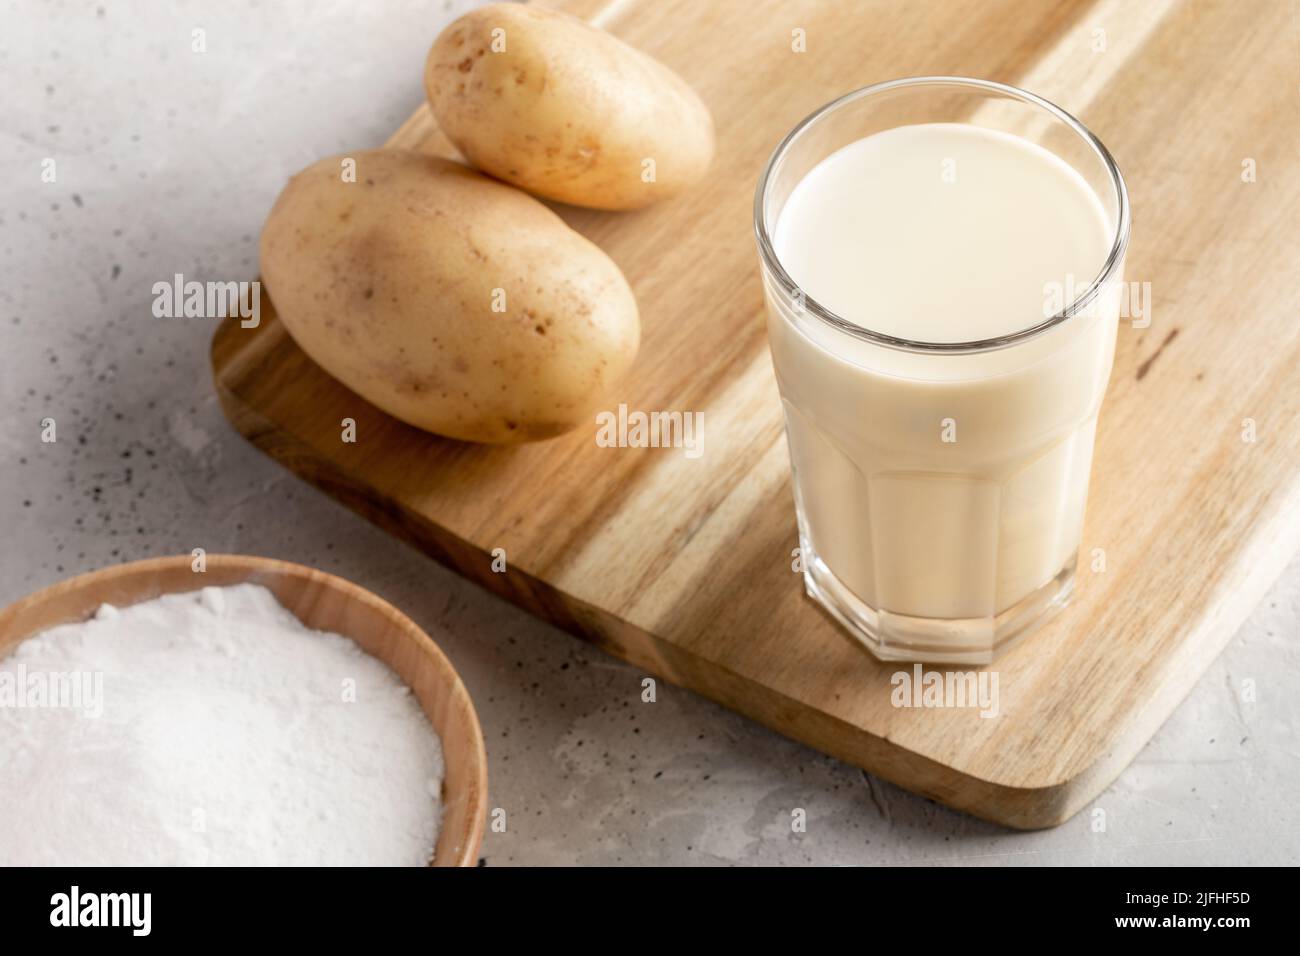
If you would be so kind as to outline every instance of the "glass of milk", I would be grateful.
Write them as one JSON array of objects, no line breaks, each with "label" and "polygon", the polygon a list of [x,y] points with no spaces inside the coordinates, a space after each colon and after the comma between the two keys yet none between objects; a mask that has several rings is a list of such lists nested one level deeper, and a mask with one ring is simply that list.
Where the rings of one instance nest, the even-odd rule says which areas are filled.
[{"label": "glass of milk", "polygon": [[921,77],[878,84],[843,96],[804,119],[777,147],[758,183],[754,217],[767,302],[769,342],[784,409],[806,590],[881,660],[987,663],[1069,600],[1080,546],[1096,422],[1112,365],[1130,215],[1123,178],[1105,147],[1077,119],[1032,93],[993,82],[957,77]]}]

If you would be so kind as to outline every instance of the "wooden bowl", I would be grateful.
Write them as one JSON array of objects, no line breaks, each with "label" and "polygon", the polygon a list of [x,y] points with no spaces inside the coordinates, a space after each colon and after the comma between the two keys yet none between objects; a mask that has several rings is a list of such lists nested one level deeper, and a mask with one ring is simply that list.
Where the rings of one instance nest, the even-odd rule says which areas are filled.
[{"label": "wooden bowl", "polygon": [[375,595],[339,577],[297,564],[260,557],[232,555],[207,555],[205,573],[193,572],[189,556],[155,558],[103,569],[60,582],[28,596],[0,611],[0,658],[23,639],[49,627],[86,619],[103,603],[125,606],[169,594],[247,582],[263,585],[308,627],[346,635],[370,654],[386,663],[412,690],[441,740],[445,767],[442,789],[443,814],[432,866],[475,866],[486,819],[487,781],[485,748],[476,713],[459,675],[429,636],[403,613]]}]

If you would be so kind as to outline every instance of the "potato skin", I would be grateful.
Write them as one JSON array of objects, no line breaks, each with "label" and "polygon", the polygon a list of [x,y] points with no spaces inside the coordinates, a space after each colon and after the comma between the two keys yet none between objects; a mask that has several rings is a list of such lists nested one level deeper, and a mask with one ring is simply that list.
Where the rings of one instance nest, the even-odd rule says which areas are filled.
[{"label": "potato skin", "polygon": [[[425,89],[439,125],[468,161],[483,171],[541,196],[571,204],[611,210],[636,208],[679,193],[704,176],[714,153],[714,130],[709,111],[695,91],[668,67],[603,31],[567,14],[513,3],[498,3],[479,8],[452,22],[435,41],[426,63]],[[655,181],[642,181],[644,159],[655,160]],[[493,30],[504,30],[505,50],[493,52]]]},{"label": "potato skin", "polygon": [[[293,176],[275,203],[262,232],[260,250],[263,281],[287,330],[303,350],[330,374],[378,407],[416,427],[467,441],[510,443],[548,438],[590,421],[637,352],[640,328],[635,299],[620,270],[599,248],[571,229],[541,202],[455,162],[411,152],[379,150],[349,154],[356,163],[355,183],[342,181],[343,156],[324,159]],[[502,294],[506,310],[492,311]]]}]

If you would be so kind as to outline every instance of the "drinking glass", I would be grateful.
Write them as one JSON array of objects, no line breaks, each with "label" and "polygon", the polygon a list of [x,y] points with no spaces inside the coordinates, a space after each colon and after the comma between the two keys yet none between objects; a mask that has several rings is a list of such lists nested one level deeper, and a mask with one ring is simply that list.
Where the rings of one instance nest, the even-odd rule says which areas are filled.
[{"label": "drinking glass", "polygon": [[[1096,423],[1112,364],[1129,222],[1128,200],[1122,176],[1107,149],[1077,119],[1036,95],[1000,83],[960,77],[918,77],[877,84],[842,96],[801,121],[778,145],[759,179],[755,201],[755,226],[768,314],[769,343],[784,410],[806,591],[879,659],[930,662],[988,663],[1066,603],[1072,591],[1084,516]],[[874,133],[916,123],[965,123],[1014,134],[1046,149],[1074,169],[1097,197],[1113,231],[1109,252],[1096,276],[1084,277],[1058,310],[1009,318],[1010,334],[970,342],[930,342],[873,331],[869,316],[838,316],[793,282],[773,247],[777,223],[794,187],[818,164],[840,148]],[[945,421],[959,429],[955,445],[941,440]]]}]

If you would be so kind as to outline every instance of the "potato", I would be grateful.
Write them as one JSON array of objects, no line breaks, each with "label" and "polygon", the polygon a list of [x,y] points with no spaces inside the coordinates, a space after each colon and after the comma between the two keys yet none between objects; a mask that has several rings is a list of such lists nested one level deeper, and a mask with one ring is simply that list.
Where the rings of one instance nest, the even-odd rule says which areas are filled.
[{"label": "potato", "polygon": [[[455,162],[410,152],[378,150],[323,160],[294,175],[274,205],[260,238],[262,277],[285,327],[303,350],[324,369],[373,404],[411,425],[460,440],[507,443],[544,439],[589,422],[639,348],[639,320],[634,296],[616,264],[538,200]],[[355,181],[347,181],[348,160],[355,160]]]},{"label": "potato", "polygon": [[477,168],[536,194],[567,203],[609,210],[636,208],[681,192],[704,175],[714,151],[713,123],[708,110],[694,90],[669,68],[612,36],[568,14],[510,3],[497,3],[472,11],[452,23],[435,41],[426,63],[425,88],[438,124],[462,154]]}]

